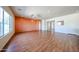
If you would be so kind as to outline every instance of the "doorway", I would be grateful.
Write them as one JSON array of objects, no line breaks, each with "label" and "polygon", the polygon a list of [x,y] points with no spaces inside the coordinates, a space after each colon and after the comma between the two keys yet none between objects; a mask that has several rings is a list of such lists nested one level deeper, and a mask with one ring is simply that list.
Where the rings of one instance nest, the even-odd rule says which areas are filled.
[{"label": "doorway", "polygon": [[55,21],[50,21],[48,22],[47,23],[47,31],[55,32]]},{"label": "doorway", "polygon": [[51,22],[47,22],[47,31],[51,31]]}]

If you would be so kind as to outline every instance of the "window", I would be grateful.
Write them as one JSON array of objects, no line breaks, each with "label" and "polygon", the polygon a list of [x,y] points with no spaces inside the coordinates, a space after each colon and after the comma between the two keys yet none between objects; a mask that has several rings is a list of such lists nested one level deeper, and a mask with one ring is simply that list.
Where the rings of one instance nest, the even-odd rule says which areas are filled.
[{"label": "window", "polygon": [[11,23],[13,22],[11,22],[12,18],[7,12],[0,7],[0,37],[5,35],[9,33],[12,29],[11,25],[12,26],[12,24]]},{"label": "window", "polygon": [[9,15],[5,10],[4,12],[4,34],[10,33],[9,32]]},{"label": "window", "polygon": [[4,35],[3,34],[3,10],[0,6],[0,36]]},{"label": "window", "polygon": [[13,24],[12,26],[13,22],[13,17],[11,16],[9,16],[9,31],[12,31],[13,29]]}]

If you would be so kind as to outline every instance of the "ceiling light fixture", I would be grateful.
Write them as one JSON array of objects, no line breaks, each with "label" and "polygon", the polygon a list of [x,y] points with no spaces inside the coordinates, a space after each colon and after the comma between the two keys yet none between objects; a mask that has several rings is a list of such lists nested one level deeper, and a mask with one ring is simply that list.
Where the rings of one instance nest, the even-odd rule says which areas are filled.
[{"label": "ceiling light fixture", "polygon": [[18,9],[20,11],[23,9]]}]

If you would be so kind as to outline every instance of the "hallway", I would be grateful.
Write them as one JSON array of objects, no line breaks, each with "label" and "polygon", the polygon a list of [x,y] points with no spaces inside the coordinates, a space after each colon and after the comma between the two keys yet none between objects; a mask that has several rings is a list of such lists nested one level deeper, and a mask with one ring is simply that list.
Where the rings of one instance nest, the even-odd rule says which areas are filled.
[{"label": "hallway", "polygon": [[74,51],[73,52],[79,51],[79,45],[78,47],[79,43],[79,36],[74,35],[70,35],[61,33],[55,33],[54,36],[52,32],[47,32],[45,31],[41,32],[43,31],[37,32],[39,31],[35,32],[31,32],[23,33],[15,34],[12,38],[10,43],[8,44],[6,52],[14,52],[12,51],[17,52],[25,52],[23,51],[30,52],[52,52],[50,51],[56,52],[54,51],[58,52],[56,51],[61,52],[63,51],[68,52],[69,51],[70,52]]}]

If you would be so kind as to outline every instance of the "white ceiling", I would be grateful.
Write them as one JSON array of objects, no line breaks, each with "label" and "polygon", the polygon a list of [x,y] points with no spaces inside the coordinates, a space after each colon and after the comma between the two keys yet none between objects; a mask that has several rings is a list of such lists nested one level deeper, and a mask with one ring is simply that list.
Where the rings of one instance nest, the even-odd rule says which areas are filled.
[{"label": "white ceiling", "polygon": [[11,7],[13,11],[16,16],[27,17],[32,17],[33,18],[34,17],[44,19],[51,19],[49,18],[57,17],[70,14],[74,13],[79,12],[79,6],[11,6]]}]

